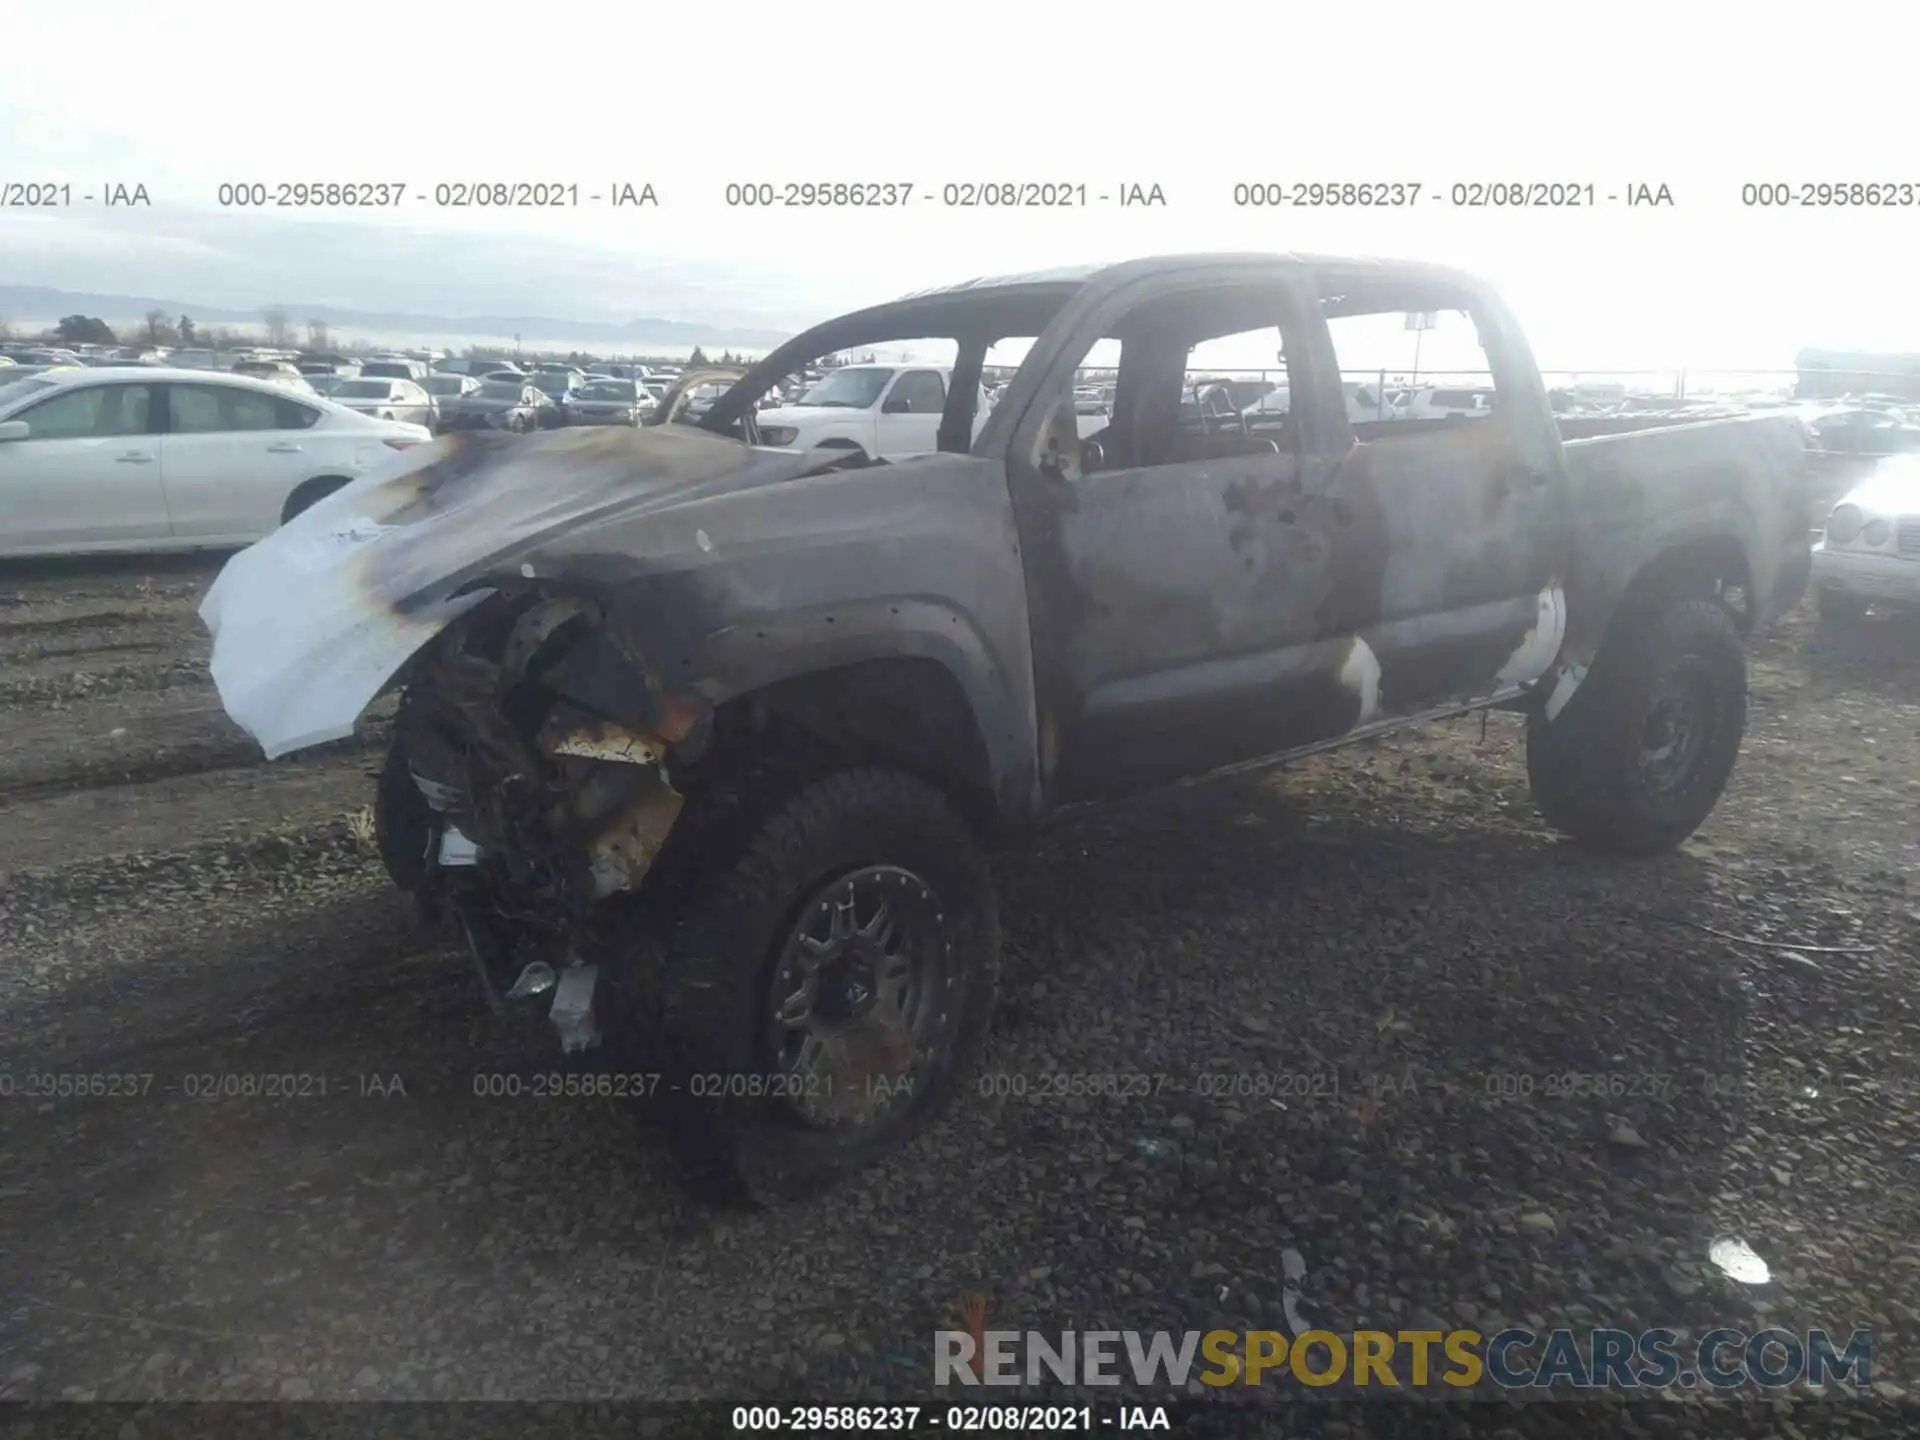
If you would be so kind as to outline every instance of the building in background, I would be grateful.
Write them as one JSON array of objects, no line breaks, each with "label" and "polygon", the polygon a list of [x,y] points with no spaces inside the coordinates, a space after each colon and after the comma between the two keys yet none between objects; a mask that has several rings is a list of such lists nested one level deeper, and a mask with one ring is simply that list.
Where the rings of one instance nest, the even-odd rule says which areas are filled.
[{"label": "building in background", "polygon": [[1797,370],[1796,397],[1803,399],[1832,399],[1844,396],[1881,395],[1920,402],[1920,354],[1903,354],[1832,351],[1809,348],[1801,350],[1796,358]]}]

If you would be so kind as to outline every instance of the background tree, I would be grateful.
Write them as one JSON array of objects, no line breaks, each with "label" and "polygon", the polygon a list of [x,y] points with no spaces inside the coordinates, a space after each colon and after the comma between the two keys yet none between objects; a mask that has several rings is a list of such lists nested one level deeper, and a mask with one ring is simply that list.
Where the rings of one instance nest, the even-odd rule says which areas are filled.
[{"label": "background tree", "polygon": [[76,314],[61,318],[55,330],[57,338],[68,345],[87,344],[111,345],[117,342],[112,329],[100,318]]},{"label": "background tree", "polygon": [[710,363],[702,348],[697,345],[692,351],[686,363],[690,366],[702,366]]},{"label": "background tree", "polygon": [[175,333],[166,311],[156,308],[148,311],[144,317],[144,339],[148,344],[159,345],[172,343]]},{"label": "background tree", "polygon": [[289,346],[292,336],[292,329],[287,312],[283,309],[275,307],[265,309],[261,313],[263,323],[266,329],[268,344],[274,348],[285,348]]},{"label": "background tree", "polygon": [[178,318],[177,331],[183,344],[191,345],[196,340],[196,332],[194,323],[188,315],[184,313]]},{"label": "background tree", "polygon": [[308,344],[310,349],[317,351],[327,350],[330,345],[330,330],[326,321],[318,319],[311,319],[307,322]]}]

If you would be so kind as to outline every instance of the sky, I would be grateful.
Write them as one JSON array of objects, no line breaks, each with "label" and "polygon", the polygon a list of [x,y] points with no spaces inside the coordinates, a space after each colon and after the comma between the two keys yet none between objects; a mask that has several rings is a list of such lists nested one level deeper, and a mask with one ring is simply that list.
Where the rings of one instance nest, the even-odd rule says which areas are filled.
[{"label": "sky", "polygon": [[[479,24],[479,10],[335,0],[323,7],[0,0],[0,181],[67,182],[77,197],[66,209],[0,208],[0,283],[146,295],[235,309],[299,303],[444,315],[519,314],[622,321],[641,316],[788,330],[918,288],[989,274],[1176,251],[1242,249],[1398,255],[1461,265],[1498,284],[1526,326],[1541,364],[1561,370],[1787,368],[1802,345],[1920,351],[1920,292],[1908,269],[1920,238],[1920,175],[1904,105],[1920,20],[1898,6],[1832,3],[1798,15],[1730,4],[1422,5],[1096,8],[977,0],[951,11],[841,0],[829,8],[740,2],[717,13],[597,6],[580,45],[563,17],[517,33],[512,6]],[[219,205],[221,184],[307,180],[403,183],[408,197],[391,210],[256,213]],[[891,210],[751,209],[726,204],[728,183],[846,180],[910,182],[921,199]],[[1005,210],[944,207],[945,185],[1050,180],[1106,194],[1158,185],[1165,206]],[[1423,198],[1408,208],[1237,207],[1236,183],[1418,182]],[[1743,206],[1743,183],[1908,182],[1913,204],[1885,209]],[[495,178],[578,185],[581,205],[536,211],[455,209],[434,204],[435,186]],[[1545,211],[1455,207],[1452,186],[1503,180],[1595,186],[1596,206]],[[151,208],[105,208],[76,199],[114,183],[145,186]],[[651,183],[658,205],[620,209],[584,197]],[[1607,203],[1638,184],[1670,190],[1670,208]],[[1453,339],[1434,333],[1425,365],[1453,364]]]}]

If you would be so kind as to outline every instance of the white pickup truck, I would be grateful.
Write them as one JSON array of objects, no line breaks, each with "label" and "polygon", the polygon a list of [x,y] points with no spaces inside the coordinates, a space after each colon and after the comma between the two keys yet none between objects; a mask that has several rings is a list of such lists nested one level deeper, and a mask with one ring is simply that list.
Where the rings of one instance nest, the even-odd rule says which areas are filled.
[{"label": "white pickup truck", "polygon": [[[868,459],[892,461],[938,451],[938,433],[951,377],[949,368],[932,366],[863,364],[835,368],[792,403],[759,411],[756,420],[765,445],[802,450],[829,448],[858,452]],[[974,408],[973,435],[984,426],[990,407],[983,389]]]}]

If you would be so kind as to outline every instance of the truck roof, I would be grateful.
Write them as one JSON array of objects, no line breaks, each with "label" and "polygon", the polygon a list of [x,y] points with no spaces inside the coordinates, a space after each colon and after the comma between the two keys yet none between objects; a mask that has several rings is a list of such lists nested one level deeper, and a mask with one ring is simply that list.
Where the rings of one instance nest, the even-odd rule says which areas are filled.
[{"label": "truck roof", "polygon": [[[1435,285],[1474,294],[1484,287],[1466,272],[1416,261],[1282,252],[1215,252],[1174,254],[973,279],[916,292],[834,318],[792,337],[755,363],[755,381],[781,376],[821,355],[913,339],[977,337],[993,340],[1040,335],[1065,305],[1088,284],[1114,285],[1165,274],[1313,266],[1357,277],[1349,292],[1326,298],[1321,308],[1329,316],[1382,309],[1430,309]],[[728,397],[708,418],[727,423],[750,403],[745,397]],[[1408,290],[1403,306],[1396,291],[1403,284]]]},{"label": "truck roof", "polygon": [[1288,264],[1371,273],[1382,280],[1417,279],[1425,282],[1450,281],[1467,287],[1480,283],[1467,272],[1426,262],[1379,256],[1344,256],[1299,252],[1204,252],[1157,255],[1119,262],[1089,264],[1000,276],[982,277],[908,293],[890,304],[902,305],[948,297],[973,296],[990,291],[1075,288],[1089,282],[1132,279],[1167,271]]}]

